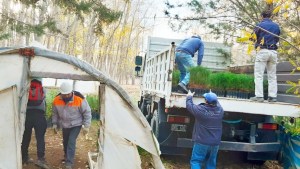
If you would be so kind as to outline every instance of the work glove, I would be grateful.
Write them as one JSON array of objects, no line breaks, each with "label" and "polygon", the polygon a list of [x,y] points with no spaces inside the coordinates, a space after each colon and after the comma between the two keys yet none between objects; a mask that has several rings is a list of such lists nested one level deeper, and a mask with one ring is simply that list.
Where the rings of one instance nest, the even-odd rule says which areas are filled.
[{"label": "work glove", "polygon": [[52,127],[55,135],[56,134],[58,133],[57,125],[55,123]]},{"label": "work glove", "polygon": [[196,92],[192,92],[189,90],[187,94],[187,98],[188,96],[192,96],[193,98],[193,96],[195,93]]},{"label": "work glove", "polygon": [[87,127],[83,127],[83,134],[86,135],[89,133],[89,128]]}]

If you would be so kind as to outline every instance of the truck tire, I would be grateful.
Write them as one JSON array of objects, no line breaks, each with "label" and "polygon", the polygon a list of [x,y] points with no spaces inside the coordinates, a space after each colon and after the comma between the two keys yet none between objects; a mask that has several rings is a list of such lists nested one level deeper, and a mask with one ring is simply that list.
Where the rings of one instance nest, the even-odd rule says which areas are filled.
[{"label": "truck tire", "polygon": [[153,132],[157,139],[159,143],[163,142],[169,134],[170,132],[168,127],[167,126],[167,116],[164,110],[165,110],[164,101],[159,101],[158,103],[157,101],[157,106],[153,112],[152,119],[151,117],[151,122],[150,124]]},{"label": "truck tire", "polygon": [[151,125],[150,123],[153,132],[157,139],[159,138],[159,124],[158,111],[159,110],[155,109],[152,116],[151,123]]},{"label": "truck tire", "polygon": [[144,99],[141,104],[140,109],[144,116],[146,116],[148,114],[147,111],[147,103],[145,102],[148,102]]}]

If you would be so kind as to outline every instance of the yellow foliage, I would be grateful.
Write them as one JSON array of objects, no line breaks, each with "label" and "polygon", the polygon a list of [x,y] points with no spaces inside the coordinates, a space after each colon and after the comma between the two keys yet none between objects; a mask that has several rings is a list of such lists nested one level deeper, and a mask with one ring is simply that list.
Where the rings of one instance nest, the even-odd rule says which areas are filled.
[{"label": "yellow foliage", "polygon": [[242,31],[245,37],[251,37],[251,33],[245,30]]},{"label": "yellow foliage", "polygon": [[290,44],[288,42],[284,41],[281,43],[283,46],[289,46]]},{"label": "yellow foliage", "polygon": [[285,9],[288,9],[290,6],[290,2],[287,2],[284,6]]},{"label": "yellow foliage", "polygon": [[246,42],[250,40],[256,40],[256,35],[252,33],[252,34],[249,32],[245,30],[242,30],[242,34],[245,36],[238,38],[237,37],[237,42],[242,43],[242,42]]},{"label": "yellow foliage", "polygon": [[288,17],[288,13],[286,11],[283,15],[283,16],[286,20]]},{"label": "yellow foliage", "polygon": [[264,36],[261,40],[260,45],[264,45]]},{"label": "yellow foliage", "polygon": [[244,37],[240,38],[237,38],[237,42],[241,43],[244,42],[248,41],[249,39],[249,37]]},{"label": "yellow foliage", "polygon": [[254,41],[258,40],[257,39],[257,37],[255,33],[252,33],[250,38]]},{"label": "yellow foliage", "polygon": [[294,82],[290,81],[286,81],[287,83],[288,84],[292,86],[293,87],[294,87],[298,85]]},{"label": "yellow foliage", "polygon": [[269,3],[269,5],[273,3],[273,0],[265,0],[268,5]]},{"label": "yellow foliage", "polygon": [[261,49],[259,45],[256,49],[256,51],[259,51]]},{"label": "yellow foliage", "polygon": [[272,13],[275,14],[277,14],[281,8],[281,6],[277,6],[273,11]]},{"label": "yellow foliage", "polygon": [[300,71],[300,66],[296,68],[296,69]]},{"label": "yellow foliage", "polygon": [[254,47],[253,43],[249,43],[248,46],[247,53],[249,56],[254,49]]}]

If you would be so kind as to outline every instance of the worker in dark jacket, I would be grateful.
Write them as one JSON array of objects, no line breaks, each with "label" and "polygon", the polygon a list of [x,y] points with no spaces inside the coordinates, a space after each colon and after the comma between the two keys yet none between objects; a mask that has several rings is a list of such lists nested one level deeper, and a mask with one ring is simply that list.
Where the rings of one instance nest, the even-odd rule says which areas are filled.
[{"label": "worker in dark jacket", "polygon": [[263,19],[255,28],[254,31],[256,35],[257,39],[255,46],[256,50],[258,51],[256,56],[254,69],[255,83],[255,97],[250,98],[251,100],[260,102],[264,102],[263,87],[263,79],[265,68],[267,68],[268,78],[268,102],[277,102],[277,79],[276,75],[277,53],[277,44],[279,40],[280,30],[279,26],[270,19],[271,15],[271,11],[264,11],[261,15]]},{"label": "worker in dark jacket", "polygon": [[224,113],[223,109],[219,103],[216,94],[211,92],[204,94],[205,102],[198,105],[194,104],[192,99],[194,94],[189,91],[187,95],[186,102],[186,107],[190,113],[194,115],[195,119],[195,123],[194,126],[192,139],[194,143],[191,159],[190,161],[191,169],[200,169],[204,164],[206,169],[215,169],[216,167],[217,154],[218,152],[222,134],[222,121]]},{"label": "worker in dark jacket", "polygon": [[28,149],[31,141],[32,135],[32,130],[34,127],[35,136],[36,140],[37,156],[38,158],[36,163],[35,164],[42,168],[48,169],[49,167],[46,162],[45,159],[45,135],[47,127],[47,123],[45,115],[46,111],[45,91],[43,88],[42,83],[42,79],[40,78],[35,78],[31,80],[29,90],[27,106],[26,111],[25,125],[25,129],[23,135],[21,148],[22,154],[22,161],[23,165],[27,165],[29,163],[34,163],[33,159],[29,157],[28,153]]},{"label": "worker in dark jacket", "polygon": [[187,86],[189,82],[190,78],[190,74],[188,69],[191,67],[195,67],[196,65],[193,60],[194,54],[198,51],[197,65],[201,65],[203,57],[204,51],[204,45],[200,37],[201,36],[191,36],[193,37],[184,40],[176,49],[175,55],[176,55],[175,61],[178,66],[178,68],[180,71],[180,81],[178,85],[183,91],[185,93],[189,92],[186,86]]}]

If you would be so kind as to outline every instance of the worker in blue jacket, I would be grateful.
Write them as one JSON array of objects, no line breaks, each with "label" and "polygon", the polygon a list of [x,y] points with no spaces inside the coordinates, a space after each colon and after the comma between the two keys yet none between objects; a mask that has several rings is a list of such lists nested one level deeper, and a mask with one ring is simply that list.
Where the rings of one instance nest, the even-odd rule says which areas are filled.
[{"label": "worker in blue jacket", "polygon": [[190,74],[188,69],[191,67],[195,67],[196,65],[193,60],[194,54],[198,51],[197,65],[201,65],[203,57],[204,51],[204,45],[200,37],[201,36],[191,36],[193,37],[183,40],[183,42],[176,48],[175,57],[175,61],[178,66],[178,68],[180,72],[180,81],[178,85],[183,91],[184,93],[188,93],[188,90],[186,86],[188,85],[190,78]]},{"label": "worker in blue jacket", "polygon": [[216,94],[212,92],[206,93],[202,96],[205,98],[205,102],[197,105],[193,103],[193,95],[195,94],[188,90],[186,101],[186,107],[189,112],[195,117],[195,122],[194,126],[192,139],[194,143],[191,159],[190,161],[191,169],[201,169],[202,166],[207,169],[215,169],[216,167],[217,156],[219,148],[221,142],[222,130],[222,121],[224,113],[222,106],[219,103]]},{"label": "worker in blue jacket", "polygon": [[255,82],[255,97],[249,98],[253,101],[264,102],[263,84],[263,80],[265,68],[267,68],[268,78],[268,102],[277,102],[277,78],[276,73],[277,55],[277,44],[279,41],[280,30],[279,25],[275,23],[270,19],[272,11],[264,11],[261,15],[263,19],[259,24],[255,27],[254,32],[256,34],[257,40],[255,46],[257,53],[255,60],[254,70]]}]

